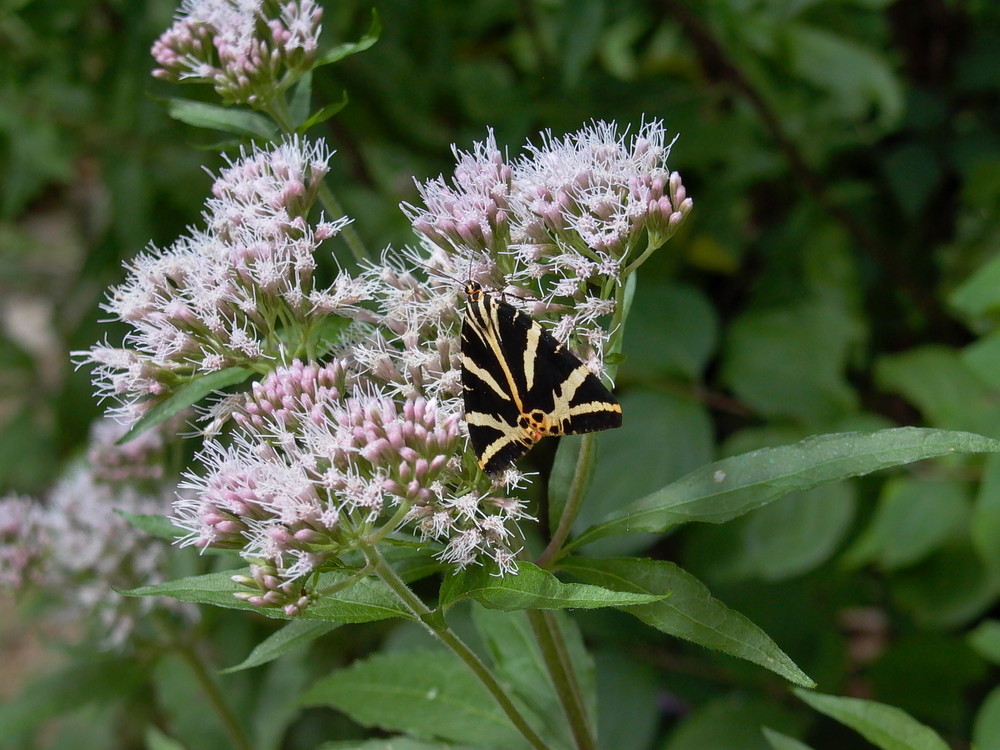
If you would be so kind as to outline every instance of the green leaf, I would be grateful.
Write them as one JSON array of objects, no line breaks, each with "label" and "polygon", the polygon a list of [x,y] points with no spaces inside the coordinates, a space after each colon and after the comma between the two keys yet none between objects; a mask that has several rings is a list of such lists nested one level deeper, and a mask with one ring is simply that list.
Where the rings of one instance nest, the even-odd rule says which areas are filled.
[{"label": "green leaf", "polygon": [[[585,494],[591,482],[597,462],[593,454],[586,464],[586,475],[579,478],[579,486],[573,487],[585,435],[570,435],[559,440],[548,483],[548,497],[549,527],[550,533],[555,531],[562,517],[571,492],[581,492]],[[596,438],[587,441],[588,449],[596,454],[598,446]]]},{"label": "green leaf", "polygon": [[570,542],[568,548],[575,548],[607,536],[642,531],[661,532],[675,525],[694,521],[722,523],[794,491],[805,490],[831,482],[929,458],[957,453],[1000,452],[1000,441],[969,433],[906,427],[881,430],[870,433],[841,433],[817,436],[789,446],[761,449],[710,464],[632,504]]},{"label": "green leaf", "polygon": [[[981,685],[988,672],[988,666],[966,642],[944,628],[935,627],[934,631],[909,628],[893,634],[891,645],[883,651],[875,661],[865,667],[866,679],[872,687],[872,693],[885,703],[892,705],[934,726],[963,726],[968,721],[969,695]],[[881,626],[877,624],[872,634],[876,639]]]},{"label": "green leaf", "polygon": [[186,750],[183,744],[161,732],[157,727],[151,725],[146,728],[145,736],[146,750]]},{"label": "green leaf", "polygon": [[985,384],[994,389],[1000,389],[1000,334],[994,333],[982,338],[966,347],[960,354],[960,360],[971,372]]},{"label": "green leaf", "polygon": [[[621,399],[625,420],[623,428],[597,434],[600,455],[586,500],[579,514],[577,530],[597,522],[609,513],[620,511],[626,498],[642,497],[704,465],[714,457],[713,428],[708,409],[689,397],[640,389],[625,393]],[[600,547],[600,554],[604,556],[633,554],[649,545],[652,540],[639,534],[611,540]]]},{"label": "green leaf", "polygon": [[252,681],[247,674],[242,681],[234,681],[235,684],[253,684],[254,689],[252,702],[240,702],[241,713],[247,725],[248,734],[254,739],[253,746],[258,750],[277,750],[287,747],[284,741],[290,730],[299,725],[302,715],[299,697],[316,678],[316,653],[306,649],[301,649],[272,663],[254,675]]},{"label": "green leaf", "polygon": [[346,713],[359,724],[388,731],[402,731],[418,739],[467,743],[480,747],[524,748],[524,741],[490,694],[464,663],[451,653],[443,650],[421,649],[413,651],[377,654],[323,678],[306,691],[301,700],[303,706],[328,705]]},{"label": "green leaf", "polygon": [[301,124],[306,120],[311,103],[313,75],[310,69],[301,76],[292,89],[288,106],[291,121],[296,127],[296,132],[303,132]]},{"label": "green leaf", "polygon": [[970,524],[970,530],[973,546],[979,556],[994,575],[1000,576],[1000,545],[996,544],[1000,536],[1000,456],[991,455],[987,458],[980,483],[978,495],[973,506]]},{"label": "green leaf", "polygon": [[341,342],[341,336],[351,323],[350,319],[337,315],[326,315],[318,325],[314,325],[310,330],[309,337],[311,347],[317,352],[317,356],[321,357],[327,354]]},{"label": "green leaf", "polygon": [[606,607],[621,607],[652,602],[664,598],[669,592],[657,594],[629,593],[593,585],[564,583],[551,573],[528,562],[519,562],[517,575],[498,576],[483,566],[469,567],[457,574],[446,578],[441,587],[441,606],[445,609],[464,599],[471,599],[491,609],[510,611],[525,609],[543,609],[547,610],[572,608],[587,609]]},{"label": "green leaf", "polygon": [[692,575],[670,562],[630,558],[608,559],[591,559],[576,557],[560,562],[560,568],[581,579],[614,590],[646,593],[652,595],[670,593],[669,599],[624,609],[647,624],[663,632],[752,662],[768,669],[798,685],[811,686],[815,684],[764,632],[744,616],[712,597],[707,588]]},{"label": "green leaf", "polygon": [[183,530],[175,526],[169,517],[149,514],[133,514],[116,508],[113,512],[122,517],[133,526],[156,538],[171,541],[183,535]]},{"label": "green leaf", "polygon": [[[482,607],[472,607],[472,613],[477,632],[488,650],[495,674],[513,695],[516,704],[549,747],[573,747],[572,739],[535,635],[527,615],[523,612],[511,613],[488,610]],[[552,613],[551,619],[545,618],[556,630],[554,636],[563,646],[569,658],[581,692],[587,705],[588,719],[596,715],[594,684],[594,664],[585,647],[579,630],[573,621],[560,613]]]},{"label": "green leaf", "polygon": [[967,636],[968,642],[982,657],[995,664],[1000,665],[1000,620],[993,619],[982,622],[972,631]]},{"label": "green leaf", "polygon": [[933,144],[926,141],[907,140],[890,147],[882,158],[882,170],[891,189],[893,198],[902,209],[908,221],[915,221],[920,212],[928,209],[928,203],[943,175],[941,163],[936,159]]},{"label": "green leaf", "polygon": [[256,667],[267,663],[294,649],[307,644],[338,627],[338,623],[308,620],[292,620],[256,646],[246,658],[238,664],[220,671],[220,674],[232,673]]},{"label": "green leaf", "polygon": [[994,688],[980,706],[973,723],[972,747],[979,750],[1000,747],[1000,688]]},{"label": "green leaf", "polygon": [[675,374],[693,382],[699,379],[718,345],[719,325],[716,312],[704,294],[695,288],[666,282],[650,283],[644,278],[636,293],[633,306],[624,335],[624,351],[629,359],[629,373],[630,377],[659,376],[664,373]]},{"label": "green leaf", "polygon": [[936,427],[970,431],[985,435],[1000,434],[1000,402],[995,391],[987,387],[963,362],[957,351],[941,346],[921,346],[899,354],[880,358],[876,367],[876,381],[881,388],[900,393],[919,408],[926,422]]},{"label": "green leaf", "polygon": [[[411,619],[410,612],[401,606],[396,596],[384,583],[372,577],[364,577],[348,587],[333,594],[325,594],[317,601],[309,605],[297,618],[341,623],[360,623],[398,617]],[[167,596],[183,601],[251,611],[277,619],[289,619],[281,609],[261,608],[235,598],[234,593],[250,591],[232,581],[232,576],[250,574],[247,569],[224,571],[179,579],[159,584],[141,587],[121,593],[133,596]],[[337,585],[352,576],[348,573],[341,571],[331,571],[320,574],[316,585],[318,591]]]},{"label": "green leaf", "polygon": [[684,719],[671,734],[668,741],[661,746],[665,750],[762,750],[767,747],[762,737],[762,724],[777,725],[791,732],[795,726],[795,719],[774,701],[766,701],[759,697],[730,695],[710,702],[698,708]]},{"label": "green leaf", "polygon": [[750,577],[768,581],[779,581],[805,574],[830,559],[848,531],[855,516],[856,499],[854,489],[847,481],[792,493],[737,520],[739,547],[727,562],[726,575],[736,579]]},{"label": "green leaf", "polygon": [[340,99],[325,106],[308,117],[296,130],[300,133],[304,133],[314,126],[325,121],[340,112],[349,102],[348,94],[344,90]]},{"label": "green leaf", "polygon": [[135,692],[147,678],[150,664],[131,655],[104,656],[74,662],[35,681],[20,689],[16,696],[6,699],[0,706],[0,736],[7,742],[26,735],[46,721],[94,702],[121,699]]},{"label": "green leaf", "polygon": [[563,5],[563,38],[560,47],[562,53],[562,84],[565,89],[571,90],[577,87],[581,78],[592,63],[605,27],[605,3],[600,0],[568,0]]},{"label": "green leaf", "polygon": [[598,647],[593,658],[596,663],[598,735],[602,748],[652,748],[663,716],[661,702],[663,695],[662,674],[641,650],[626,652],[609,648],[602,650]]},{"label": "green leaf", "polygon": [[996,601],[998,581],[989,572],[966,540],[956,539],[917,564],[895,573],[893,591],[898,607],[907,610],[916,622],[926,628],[952,628],[964,625],[980,615]]},{"label": "green leaf", "polygon": [[857,396],[845,377],[847,358],[852,348],[860,342],[863,332],[857,320],[840,306],[823,300],[808,300],[786,307],[751,311],[743,314],[729,327],[724,348],[723,380],[733,388],[739,399],[755,410],[769,417],[791,418],[814,425],[826,424],[844,413],[856,409]]},{"label": "green leaf", "polygon": [[875,515],[869,525],[845,554],[844,562],[856,568],[873,561],[887,571],[909,566],[926,557],[954,535],[963,531],[968,525],[969,507],[964,484],[954,480],[928,480],[905,477],[891,480],[884,486]]},{"label": "green leaf", "polygon": [[27,405],[5,420],[0,414],[0,482],[0,486],[7,488],[35,488],[46,485],[60,469],[56,458],[58,454],[50,426],[40,423],[38,409],[32,405]]},{"label": "green leaf", "polygon": [[860,44],[827,30],[796,21],[783,24],[786,48],[794,72],[811,83],[827,91],[839,117],[853,121],[868,116],[870,108],[874,108],[883,127],[889,128],[899,121],[904,111],[904,91],[889,61],[870,46]]},{"label": "green leaf", "polygon": [[774,750],[811,750],[811,748],[798,740],[776,731],[770,729],[766,727],[762,727],[762,731],[768,742]]},{"label": "green leaf", "polygon": [[957,309],[969,316],[977,316],[996,311],[1000,308],[1000,255],[992,258],[953,291],[949,301]]},{"label": "green leaf", "polygon": [[869,700],[828,695],[798,688],[793,691],[802,700],[816,710],[853,729],[883,750],[950,750],[948,746],[937,733],[920,723],[898,708]]},{"label": "green leaf", "polygon": [[120,446],[132,440],[153,427],[169,419],[188,407],[196,403],[214,391],[243,382],[253,374],[252,370],[240,367],[232,367],[193,378],[147,412],[116,442]]},{"label": "green leaf", "polygon": [[378,40],[382,31],[382,26],[378,12],[373,7],[372,12],[372,20],[368,31],[357,42],[340,44],[332,48],[320,56],[314,65],[314,69],[321,66],[337,62],[347,57],[366,50],[373,46]]},{"label": "green leaf", "polygon": [[245,137],[249,136],[270,141],[276,139],[280,134],[278,128],[266,117],[258,113],[191,100],[172,98],[167,100],[167,112],[171,117],[194,127],[217,130]]}]

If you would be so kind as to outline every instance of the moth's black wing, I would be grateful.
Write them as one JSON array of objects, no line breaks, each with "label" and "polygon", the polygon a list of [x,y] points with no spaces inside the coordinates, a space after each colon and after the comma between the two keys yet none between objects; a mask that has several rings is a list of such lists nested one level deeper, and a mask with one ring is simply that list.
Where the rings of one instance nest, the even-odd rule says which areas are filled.
[{"label": "moth's black wing", "polygon": [[[524,375],[519,372],[528,332],[534,321],[510,305],[483,293],[479,299],[471,300],[462,327],[461,343],[464,402],[470,438],[481,466],[488,474],[502,471],[527,452],[535,444],[529,434],[519,427],[522,405],[521,394],[524,388]],[[505,362],[499,360],[494,345],[498,348]]]},{"label": "moth's black wing", "polygon": [[579,433],[613,428],[621,425],[621,407],[608,390],[585,365],[528,315],[478,289],[473,289],[462,330],[462,379],[470,438],[483,470],[489,473],[502,471],[524,454],[543,436]]},{"label": "moth's black wing", "polygon": [[621,427],[622,421],[621,407],[616,399],[595,374],[570,351],[537,323],[532,322],[541,332],[537,353],[534,359],[534,377],[525,399],[529,409],[541,409],[548,415],[554,426],[552,434],[577,434]]}]

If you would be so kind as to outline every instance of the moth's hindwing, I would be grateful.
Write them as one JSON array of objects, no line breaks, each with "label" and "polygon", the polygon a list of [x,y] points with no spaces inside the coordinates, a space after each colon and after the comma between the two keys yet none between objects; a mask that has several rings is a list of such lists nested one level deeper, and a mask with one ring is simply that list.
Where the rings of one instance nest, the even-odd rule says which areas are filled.
[{"label": "moth's hindwing", "polygon": [[483,291],[476,282],[466,284],[468,304],[461,335],[462,376],[466,416],[471,441],[481,468],[489,474],[502,471],[527,452],[544,436],[582,433],[619,427],[623,423],[620,404],[602,383],[582,362],[528,315]]}]

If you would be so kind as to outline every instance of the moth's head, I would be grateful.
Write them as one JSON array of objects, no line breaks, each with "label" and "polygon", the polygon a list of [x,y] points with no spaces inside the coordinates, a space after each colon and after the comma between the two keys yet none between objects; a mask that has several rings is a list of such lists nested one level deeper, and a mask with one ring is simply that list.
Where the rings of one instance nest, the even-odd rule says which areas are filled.
[{"label": "moth's head", "polygon": [[479,283],[472,280],[465,281],[464,291],[470,301],[476,301],[483,295],[482,287]]}]

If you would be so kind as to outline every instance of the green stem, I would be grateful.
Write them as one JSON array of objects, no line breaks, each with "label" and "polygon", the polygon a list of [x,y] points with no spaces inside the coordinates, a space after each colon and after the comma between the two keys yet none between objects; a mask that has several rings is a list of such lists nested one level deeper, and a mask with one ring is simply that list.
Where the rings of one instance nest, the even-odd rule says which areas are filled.
[{"label": "green stem", "polygon": [[[283,133],[290,134],[295,132],[295,127],[285,99],[283,94],[273,98],[264,109],[275,122]],[[357,262],[368,260],[370,256],[362,240],[354,228],[349,224],[342,228],[340,234],[348,246]],[[345,217],[346,213],[333,192],[324,181],[320,184],[318,195],[320,201],[327,213],[334,219]]]},{"label": "green stem", "polygon": [[647,243],[647,247],[639,257],[625,268],[621,275],[623,280],[635,271],[647,260],[649,256],[663,245],[667,238],[653,240],[652,237]]},{"label": "green stem", "polygon": [[591,723],[588,718],[585,700],[555,614],[551,611],[529,610],[527,614],[536,640],[572,733],[577,750],[595,750],[596,744]]},{"label": "green stem", "polygon": [[492,695],[506,715],[533,747],[539,750],[546,750],[547,746],[522,715],[489,669],[471,649],[448,627],[441,612],[430,608],[411,590],[382,556],[376,548],[371,547],[363,550],[369,565],[377,576],[391,588],[400,600],[429,633],[440,641],[465,663]]},{"label": "green stem", "polygon": [[543,568],[550,568],[561,555],[562,547],[571,531],[584,500],[587,483],[587,479],[591,474],[596,455],[596,437],[593,432],[582,435],[574,473],[567,494],[567,499],[558,525],[547,547],[537,559],[536,564]]},{"label": "green stem", "polygon": [[214,708],[231,739],[232,747],[242,750],[253,750],[252,743],[245,733],[241,724],[227,703],[219,686],[202,661],[191,647],[179,645],[178,650],[190,667],[201,685],[209,701]]},{"label": "green stem", "polygon": [[[361,262],[370,258],[366,247],[358,234],[350,223],[342,228],[340,233],[351,251],[356,261]],[[347,215],[332,190],[324,182],[320,184],[318,196],[320,201],[328,213],[336,219]]]},{"label": "green stem", "polygon": [[[630,310],[632,297],[637,277],[633,274],[622,278],[622,282],[616,285],[615,294],[615,311],[610,326],[610,331],[608,343],[605,349],[605,357],[620,354],[622,347],[626,320]],[[605,369],[608,376],[613,379],[617,371],[617,364],[608,364]]]}]

